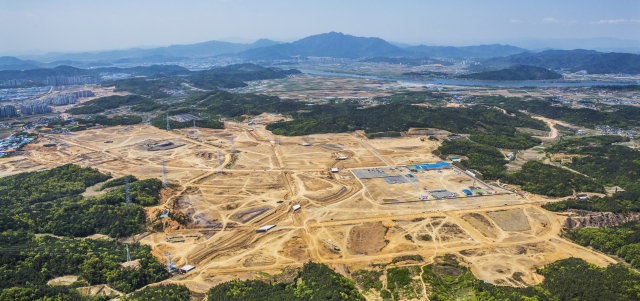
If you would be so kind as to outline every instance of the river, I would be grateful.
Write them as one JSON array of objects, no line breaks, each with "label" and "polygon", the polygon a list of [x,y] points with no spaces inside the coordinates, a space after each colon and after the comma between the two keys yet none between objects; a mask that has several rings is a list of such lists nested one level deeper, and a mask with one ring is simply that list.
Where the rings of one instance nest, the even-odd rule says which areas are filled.
[{"label": "river", "polygon": [[299,69],[302,73],[315,75],[330,76],[351,77],[387,81],[396,81],[431,84],[448,85],[482,86],[531,86],[542,87],[565,86],[591,86],[614,85],[631,85],[636,83],[613,83],[591,82],[569,83],[537,82],[529,82],[525,81],[521,82],[501,82],[497,81],[493,82],[477,81],[448,80],[442,79],[438,79],[427,81],[412,80],[374,76],[359,75],[343,73],[338,73],[304,69]]}]

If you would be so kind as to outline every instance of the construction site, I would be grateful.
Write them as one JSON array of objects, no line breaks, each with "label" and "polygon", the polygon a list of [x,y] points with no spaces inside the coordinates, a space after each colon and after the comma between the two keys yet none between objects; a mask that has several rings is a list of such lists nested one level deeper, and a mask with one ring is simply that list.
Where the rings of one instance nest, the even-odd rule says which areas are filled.
[{"label": "construction site", "polygon": [[145,233],[129,239],[151,246],[154,254],[165,264],[169,263],[168,253],[176,267],[188,267],[188,272],[176,275],[164,282],[184,284],[194,291],[203,292],[215,285],[234,279],[255,279],[265,274],[276,275],[287,269],[299,267],[309,261],[322,262],[339,271],[362,269],[375,264],[387,264],[394,258],[406,255],[420,255],[428,262],[447,254],[454,254],[464,262],[479,279],[502,285],[522,286],[540,283],[543,279],[535,272],[537,268],[564,258],[578,257],[599,266],[615,263],[614,259],[561,238],[563,217],[544,210],[538,205],[551,200],[520,195],[482,181],[472,173],[432,155],[440,143],[413,137],[369,140],[359,133],[326,134],[297,137],[275,136],[261,125],[227,122],[224,129],[187,128],[178,130],[163,130],[147,125],[109,127],[62,134],[42,134],[36,143],[25,146],[23,156],[0,158],[1,176],[49,168],[69,163],[92,167],[117,177],[131,174],[139,179],[158,178],[170,185],[162,194],[161,205],[147,208],[149,218],[170,210],[181,212],[187,219],[187,224],[180,224],[163,215],[164,231]]}]

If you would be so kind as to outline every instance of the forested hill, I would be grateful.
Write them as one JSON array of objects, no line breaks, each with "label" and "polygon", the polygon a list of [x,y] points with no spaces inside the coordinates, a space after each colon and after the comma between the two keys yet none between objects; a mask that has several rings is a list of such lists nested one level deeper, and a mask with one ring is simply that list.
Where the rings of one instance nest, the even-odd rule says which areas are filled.
[{"label": "forested hill", "polygon": [[[166,279],[169,275],[164,266],[151,253],[150,247],[132,243],[129,248],[133,260],[140,260],[140,267],[136,269],[121,266],[126,260],[125,246],[112,239],[98,240],[76,239],[96,234],[103,234],[115,239],[134,235],[152,229],[161,230],[163,225],[157,218],[148,220],[143,206],[157,205],[161,182],[153,178],[130,183],[130,195],[133,205],[126,205],[125,187],[112,187],[110,191],[95,197],[85,197],[81,195],[89,187],[112,177],[94,169],[68,164],[50,170],[26,173],[0,178],[0,253],[0,300],[85,300],[75,288],[79,286],[106,284],[122,292],[129,293],[146,285]],[[47,286],[47,280],[66,275],[78,275],[81,281],[71,286]],[[62,239],[47,236],[37,236],[33,233],[46,233],[66,237]],[[104,186],[112,186],[122,183],[122,178],[117,180]]]},{"label": "forested hill", "polygon": [[632,106],[620,105],[611,106],[606,110],[596,110],[585,108],[577,108],[564,107],[559,101],[551,99],[521,99],[516,97],[488,96],[482,96],[474,99],[472,102],[499,107],[511,112],[516,112],[523,110],[529,113],[543,116],[552,119],[560,120],[575,125],[588,127],[592,128],[599,125],[607,125],[625,129],[640,126],[640,108]]},{"label": "forested hill", "polygon": [[188,80],[192,82],[195,87],[205,89],[230,88],[242,87],[246,86],[245,81],[250,81],[272,79],[284,78],[288,75],[302,73],[298,70],[294,69],[288,70],[284,70],[276,68],[266,68],[253,64],[237,64],[219,68],[215,68],[208,70],[196,72],[189,76]]},{"label": "forested hill", "polygon": [[591,50],[549,50],[537,53],[531,53],[527,52],[505,57],[497,57],[489,59],[476,66],[471,67],[475,70],[484,70],[500,68],[504,68],[519,64],[546,68],[555,70],[560,69],[566,69],[571,72],[575,72],[585,70],[591,74],[608,74],[621,73],[640,74],[640,55],[636,54],[622,53],[603,53]]},{"label": "forested hill", "polygon": [[475,73],[458,76],[458,78],[464,79],[483,80],[508,81],[539,80],[548,80],[561,79],[562,75],[554,71],[549,70],[545,68],[525,65],[517,65],[501,70]]},{"label": "forested hill", "polygon": [[350,109],[346,107],[337,114],[332,116],[325,116],[318,115],[323,106],[312,106],[311,112],[297,116],[293,121],[269,124],[267,129],[278,135],[295,136],[322,133],[336,133],[363,130],[367,133],[407,131],[410,127],[425,127],[442,129],[456,133],[476,134],[477,139],[496,147],[513,148],[526,148],[535,145],[540,140],[516,132],[515,127],[527,127],[543,130],[547,129],[543,123],[524,114],[517,112],[512,116],[506,115],[499,110],[478,106],[470,108],[432,108],[391,103],[387,105],[361,109]]}]

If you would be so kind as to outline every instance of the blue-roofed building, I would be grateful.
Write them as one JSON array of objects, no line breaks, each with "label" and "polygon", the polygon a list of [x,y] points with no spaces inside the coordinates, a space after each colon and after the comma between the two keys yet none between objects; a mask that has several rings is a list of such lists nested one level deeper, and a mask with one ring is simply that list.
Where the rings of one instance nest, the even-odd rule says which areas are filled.
[{"label": "blue-roofed building", "polygon": [[471,196],[473,194],[470,190],[466,189],[463,189],[465,190],[461,190],[468,196]]}]

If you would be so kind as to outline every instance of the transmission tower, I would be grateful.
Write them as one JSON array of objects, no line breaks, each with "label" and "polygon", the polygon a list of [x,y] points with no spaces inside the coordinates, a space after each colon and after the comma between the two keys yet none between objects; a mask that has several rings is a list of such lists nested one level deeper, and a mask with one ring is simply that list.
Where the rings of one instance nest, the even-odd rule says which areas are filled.
[{"label": "transmission tower", "polygon": [[166,174],[165,162],[163,158],[162,160],[162,166],[163,180],[162,184],[163,186],[167,186],[168,182]]},{"label": "transmission tower", "polygon": [[170,129],[169,121],[168,112],[166,116],[167,118],[167,131],[171,130]]},{"label": "transmission tower", "polygon": [[151,125],[151,119],[150,114],[149,112],[147,117],[148,117],[147,125]]},{"label": "transmission tower", "polygon": [[222,173],[223,169],[222,171],[222,161],[221,152],[222,151],[218,150],[218,172],[221,173]]},{"label": "transmission tower", "polygon": [[232,153],[235,152],[234,141],[234,136],[235,135],[231,134],[231,151]]},{"label": "transmission tower", "polygon": [[128,245],[126,245],[127,258],[127,262],[130,264],[131,263],[131,259]]},{"label": "transmission tower", "polygon": [[194,118],[194,124],[193,122],[194,126],[194,139],[197,139],[197,137],[196,122]]},{"label": "transmission tower", "polygon": [[278,137],[278,145],[281,145],[280,137]]},{"label": "transmission tower", "polygon": [[132,205],[131,197],[130,196],[130,192],[129,181],[128,176],[125,176],[125,180],[126,198],[126,203],[128,206]]},{"label": "transmission tower", "polygon": [[169,263],[167,264],[169,272],[172,272],[174,269],[174,263],[171,261],[170,252],[168,252],[169,259]]}]

